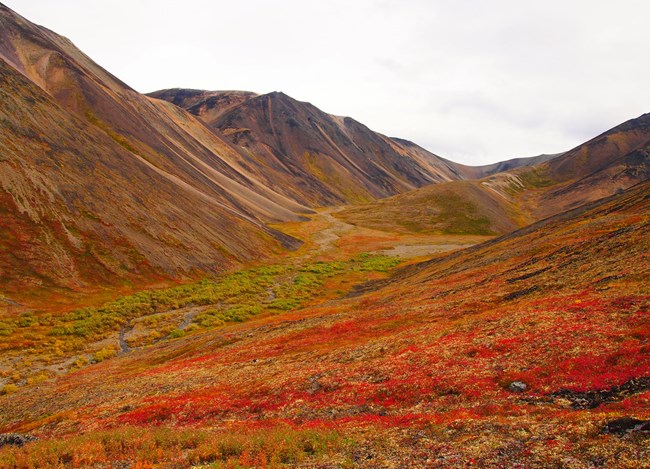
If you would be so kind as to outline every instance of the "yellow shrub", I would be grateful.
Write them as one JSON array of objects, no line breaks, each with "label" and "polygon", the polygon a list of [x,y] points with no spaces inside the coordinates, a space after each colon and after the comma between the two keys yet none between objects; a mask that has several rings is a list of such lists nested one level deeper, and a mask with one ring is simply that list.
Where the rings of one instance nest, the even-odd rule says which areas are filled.
[{"label": "yellow shrub", "polygon": [[16,392],[18,388],[15,384],[7,384],[1,389],[0,390],[0,395],[4,395],[11,394]]},{"label": "yellow shrub", "polygon": [[93,357],[94,361],[98,363],[107,359],[114,357],[117,353],[115,349],[111,347],[106,347],[94,353]]}]

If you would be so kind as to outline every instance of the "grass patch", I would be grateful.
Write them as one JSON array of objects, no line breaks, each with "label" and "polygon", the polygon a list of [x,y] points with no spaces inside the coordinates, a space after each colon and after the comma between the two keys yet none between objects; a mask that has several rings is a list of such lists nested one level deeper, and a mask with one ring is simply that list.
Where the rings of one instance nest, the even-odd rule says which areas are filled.
[{"label": "grass patch", "polygon": [[558,182],[551,178],[548,172],[548,169],[544,167],[534,167],[522,172],[518,175],[527,188],[542,188],[551,186],[556,184]]},{"label": "grass patch", "polygon": [[362,253],[354,259],[359,263],[359,270],[366,272],[386,272],[397,266],[402,261],[398,258],[384,255],[374,255],[370,253]]}]

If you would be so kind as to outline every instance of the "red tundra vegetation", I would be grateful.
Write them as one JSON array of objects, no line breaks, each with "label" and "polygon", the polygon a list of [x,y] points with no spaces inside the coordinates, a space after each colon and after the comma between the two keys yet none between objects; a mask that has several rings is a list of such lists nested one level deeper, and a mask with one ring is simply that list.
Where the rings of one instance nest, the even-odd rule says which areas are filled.
[{"label": "red tundra vegetation", "polygon": [[[650,266],[649,261],[650,183],[643,183],[617,196],[541,222],[497,239],[396,270],[391,277],[364,284],[345,298],[233,324],[145,347],[2,398],[2,432],[33,433],[41,438],[38,442],[0,450],[0,467],[34,467],[42,457],[63,465],[110,467],[126,459],[150,467],[181,467],[190,463],[229,467],[279,465],[337,467],[462,467],[475,464],[480,467],[643,467],[650,451],[647,432],[638,430],[650,416]],[[643,423],[618,431],[617,420]],[[119,456],[111,445],[121,445]],[[126,441],[136,433],[138,442]]]}]

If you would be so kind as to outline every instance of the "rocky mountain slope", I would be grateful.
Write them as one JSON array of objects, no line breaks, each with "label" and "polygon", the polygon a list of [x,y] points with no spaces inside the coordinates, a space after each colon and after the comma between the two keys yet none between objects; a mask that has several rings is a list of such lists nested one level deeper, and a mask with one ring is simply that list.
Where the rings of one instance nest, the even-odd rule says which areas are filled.
[{"label": "rocky mountain slope", "polygon": [[210,127],[239,147],[249,160],[249,169],[267,184],[307,205],[332,205],[372,200],[401,192],[435,182],[464,178],[464,167],[438,157],[410,143],[397,141],[376,133],[353,119],[329,115],[309,103],[301,102],[279,92],[262,95],[240,92],[216,92],[176,89],[156,92],[149,95],[171,101],[199,117]]}]

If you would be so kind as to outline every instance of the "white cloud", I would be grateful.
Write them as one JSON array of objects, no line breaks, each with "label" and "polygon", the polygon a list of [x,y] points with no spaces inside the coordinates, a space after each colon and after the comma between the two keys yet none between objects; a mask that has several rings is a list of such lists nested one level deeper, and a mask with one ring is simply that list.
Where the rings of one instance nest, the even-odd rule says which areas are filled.
[{"label": "white cloud", "polygon": [[563,151],[625,120],[650,110],[650,67],[645,24],[650,14],[650,3],[641,0],[603,1],[548,0],[544,2],[459,0],[249,0],[245,2],[192,0],[182,2],[141,0],[98,2],[75,0],[24,0],[10,2],[9,8],[68,37],[102,65],[141,92],[170,87],[217,89],[245,89],[260,92],[280,90],[298,99],[311,102],[327,112],[351,116],[381,133],[410,139],[439,154],[461,162],[479,164],[513,157]]}]

